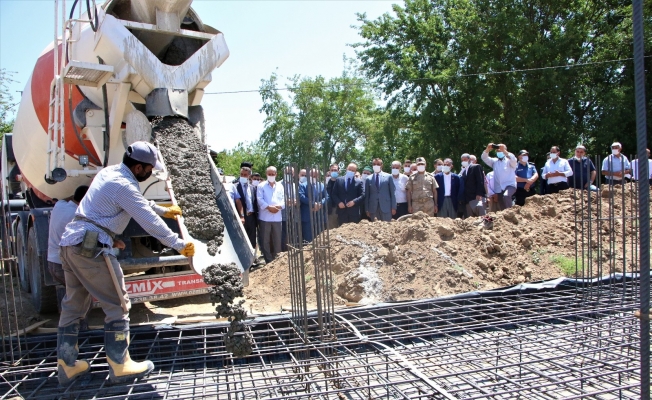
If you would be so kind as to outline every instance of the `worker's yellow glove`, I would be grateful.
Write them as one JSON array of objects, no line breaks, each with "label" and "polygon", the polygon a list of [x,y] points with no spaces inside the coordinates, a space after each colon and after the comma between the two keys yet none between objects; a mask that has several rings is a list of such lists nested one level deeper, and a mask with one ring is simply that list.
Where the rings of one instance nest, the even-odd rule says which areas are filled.
[{"label": "worker's yellow glove", "polygon": [[175,205],[174,205],[170,207],[169,207],[163,215],[164,218],[173,218],[176,216],[180,216],[182,215],[182,211],[180,207]]},{"label": "worker's yellow glove", "polygon": [[194,255],[195,251],[194,245],[192,242],[188,242],[182,250],[180,251],[181,255],[185,256],[186,257],[191,257]]}]

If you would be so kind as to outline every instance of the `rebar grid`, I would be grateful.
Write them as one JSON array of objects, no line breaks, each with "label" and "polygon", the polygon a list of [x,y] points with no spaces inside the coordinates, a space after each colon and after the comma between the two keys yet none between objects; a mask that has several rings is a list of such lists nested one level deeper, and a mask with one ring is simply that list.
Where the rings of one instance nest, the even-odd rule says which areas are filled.
[{"label": "rebar grid", "polygon": [[[450,298],[345,310],[337,313],[337,342],[306,342],[297,336],[295,325],[285,316],[249,321],[255,342],[253,355],[235,360],[225,350],[223,339],[225,324],[165,329],[133,329],[130,350],[134,359],[149,358],[157,368],[149,377],[125,386],[109,386],[102,331],[80,334],[80,357],[90,360],[92,374],[66,388],[57,389],[56,368],[56,335],[45,335],[23,339],[28,349],[18,365],[0,372],[0,390],[3,399],[19,395],[25,398],[52,399],[61,397],[141,399],[162,398],[214,398],[237,399],[261,398],[386,399],[501,399],[517,397],[531,399],[585,398],[609,398],[636,399],[640,397],[639,324],[631,312],[637,308],[638,280],[624,282],[617,276],[611,283],[594,285],[590,296],[588,286],[560,285],[553,289],[538,288],[520,292],[487,292]],[[319,329],[317,314],[307,315],[308,329]],[[297,359],[296,353],[307,354],[307,359]]]}]

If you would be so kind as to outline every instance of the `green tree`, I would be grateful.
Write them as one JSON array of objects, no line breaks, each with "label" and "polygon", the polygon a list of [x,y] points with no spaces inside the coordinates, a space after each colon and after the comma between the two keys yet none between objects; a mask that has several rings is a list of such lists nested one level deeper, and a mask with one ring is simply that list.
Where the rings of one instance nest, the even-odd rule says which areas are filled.
[{"label": "green tree", "polygon": [[267,80],[262,81],[260,92],[263,102],[261,112],[265,113],[264,130],[260,138],[260,144],[266,151],[270,164],[278,166],[296,162],[299,166],[316,165],[324,167],[333,162],[363,161],[363,150],[367,139],[380,129],[382,117],[366,81],[352,73],[353,69],[348,69],[339,77],[327,80],[320,76],[313,78],[296,76],[289,79],[288,85],[289,99],[283,96],[278,85],[278,76],[274,74]]},{"label": "green tree", "polygon": [[241,162],[251,162],[253,165],[253,171],[264,175],[266,167],[269,165],[267,159],[266,153],[259,142],[247,143],[240,142],[234,149],[221,151],[215,157],[215,162],[216,166],[222,168],[225,174],[231,176],[239,176],[240,166]]},{"label": "green tree", "polygon": [[16,104],[13,102],[13,98],[9,91],[8,84],[12,82],[13,73],[9,72],[4,69],[0,69],[0,138],[6,133],[12,132],[14,121],[10,116],[11,111]]},{"label": "green tree", "polygon": [[[513,150],[528,148],[532,159],[541,163],[550,146],[558,145],[567,150],[581,141],[600,154],[607,152],[605,144],[616,138],[625,142],[633,134],[633,81],[631,77],[632,61],[611,62],[631,57],[631,8],[624,1],[595,2],[591,0],[406,0],[403,6],[393,5],[393,11],[371,21],[363,14],[359,15],[359,33],[364,41],[355,45],[363,73],[387,96],[389,108],[402,117],[411,149],[419,149],[426,157],[445,156],[459,157],[462,152],[480,152],[488,142],[504,142]],[[648,11],[652,2],[646,2]]]}]

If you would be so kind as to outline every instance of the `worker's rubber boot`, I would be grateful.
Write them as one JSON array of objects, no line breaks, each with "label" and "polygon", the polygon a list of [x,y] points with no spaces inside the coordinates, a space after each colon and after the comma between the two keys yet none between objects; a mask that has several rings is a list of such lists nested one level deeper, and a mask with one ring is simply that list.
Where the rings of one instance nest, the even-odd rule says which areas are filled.
[{"label": "worker's rubber boot", "polygon": [[128,321],[114,321],[109,323],[105,324],[105,345],[107,356],[107,361],[109,365],[110,379],[111,383],[124,383],[133,381],[135,379],[144,377],[154,369],[154,365],[151,361],[137,362],[131,360],[128,350],[129,344],[129,325]]},{"label": "worker's rubber boot", "polygon": [[68,385],[76,378],[90,372],[90,366],[88,362],[84,360],[77,360],[78,354],[78,340],[79,324],[75,323],[67,326],[58,328],[57,345],[58,380],[61,385]]}]

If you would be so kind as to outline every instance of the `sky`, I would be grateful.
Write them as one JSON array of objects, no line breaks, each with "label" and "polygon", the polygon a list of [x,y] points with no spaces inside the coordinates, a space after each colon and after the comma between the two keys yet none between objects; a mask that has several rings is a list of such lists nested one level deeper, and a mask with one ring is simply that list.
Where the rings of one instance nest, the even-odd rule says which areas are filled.
[{"label": "sky", "polygon": [[[366,13],[368,18],[374,19],[391,10],[392,5],[400,0],[336,1],[274,1],[270,0],[246,1],[195,0],[192,6],[203,22],[223,32],[231,54],[224,64],[213,73],[213,80],[207,88],[203,101],[209,145],[216,151],[233,148],[240,142],[256,141],[263,130],[264,114],[260,113],[262,102],[257,92],[230,94],[211,94],[207,93],[258,90],[262,79],[268,79],[274,71],[279,75],[281,84],[286,84],[286,78],[296,75],[311,77],[319,75],[329,78],[340,76],[344,67],[343,56],[354,57],[355,51],[348,45],[362,41],[353,25],[359,25],[356,13]],[[9,87],[17,102],[41,51],[53,40],[54,12],[54,0],[0,0],[0,68],[15,72],[13,79],[17,81]],[[70,7],[72,0],[65,2]]]}]

